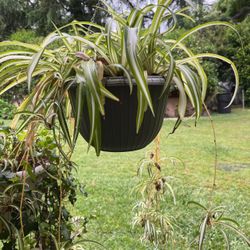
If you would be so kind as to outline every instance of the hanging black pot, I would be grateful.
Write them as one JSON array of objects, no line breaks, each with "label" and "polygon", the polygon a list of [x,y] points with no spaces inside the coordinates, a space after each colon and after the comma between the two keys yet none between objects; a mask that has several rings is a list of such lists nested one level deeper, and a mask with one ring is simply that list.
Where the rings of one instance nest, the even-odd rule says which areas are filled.
[{"label": "hanging black pot", "polygon": [[231,111],[231,106],[227,107],[227,106],[230,102],[232,97],[232,94],[229,92],[224,92],[226,93],[221,93],[217,94],[217,109],[218,113],[230,113]]},{"label": "hanging black pot", "polygon": [[[103,151],[118,152],[131,151],[143,148],[151,142],[157,135],[162,126],[168,94],[167,92],[161,97],[162,88],[165,82],[165,78],[158,76],[150,76],[147,81],[153,104],[155,114],[155,118],[149,109],[145,112],[144,119],[138,134],[136,132],[136,118],[138,102],[137,101],[137,87],[134,81],[133,86],[133,92],[130,94],[128,82],[126,78],[122,77],[114,77],[104,78],[103,82],[106,88],[117,97],[119,98],[119,103],[106,98],[105,101],[105,117],[102,117],[101,128],[101,150]],[[80,133],[87,142],[90,136],[90,126],[87,106],[85,102],[83,115],[80,127]],[[76,104],[76,87],[74,86],[70,88],[69,92],[72,101],[73,111]]]}]

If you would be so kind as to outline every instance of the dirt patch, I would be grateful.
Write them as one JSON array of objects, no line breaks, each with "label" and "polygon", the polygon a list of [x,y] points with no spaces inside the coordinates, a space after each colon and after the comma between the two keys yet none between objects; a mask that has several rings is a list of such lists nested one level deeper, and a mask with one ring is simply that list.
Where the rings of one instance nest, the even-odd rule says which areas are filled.
[{"label": "dirt patch", "polygon": [[218,165],[218,169],[230,172],[235,172],[245,169],[250,168],[250,163],[234,163],[230,164],[226,163],[219,163]]}]

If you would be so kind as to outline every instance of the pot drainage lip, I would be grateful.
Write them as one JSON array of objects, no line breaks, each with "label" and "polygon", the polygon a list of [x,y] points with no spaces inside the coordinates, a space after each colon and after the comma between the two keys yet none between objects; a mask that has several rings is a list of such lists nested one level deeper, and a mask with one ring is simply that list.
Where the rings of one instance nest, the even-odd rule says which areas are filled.
[{"label": "pot drainage lip", "polygon": [[250,170],[250,163],[219,163],[218,165],[218,169],[223,170],[229,172],[237,172],[241,170],[247,169],[249,168]]}]

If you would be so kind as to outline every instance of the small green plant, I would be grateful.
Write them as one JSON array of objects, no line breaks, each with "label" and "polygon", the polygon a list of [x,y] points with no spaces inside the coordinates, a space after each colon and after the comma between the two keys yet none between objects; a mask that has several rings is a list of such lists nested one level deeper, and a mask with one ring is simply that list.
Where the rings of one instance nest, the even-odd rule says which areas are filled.
[{"label": "small green plant", "polygon": [[68,250],[67,246],[73,245],[78,237],[86,232],[86,218],[81,218],[81,235],[75,228],[73,219],[64,201],[66,198],[73,206],[76,201],[76,191],[80,186],[71,172],[75,169],[75,164],[62,156],[58,150],[58,144],[55,140],[51,131],[43,129],[32,133],[33,141],[30,141],[29,132],[23,131],[18,134],[14,131],[7,127],[1,127],[0,130],[0,227],[0,239],[3,243],[3,249],[14,249],[17,241],[21,250],[26,242],[26,247],[30,249],[39,245],[44,249],[55,249],[55,244],[62,245]]},{"label": "small green plant", "polygon": [[15,41],[24,42],[29,43],[38,44],[42,41],[43,37],[37,35],[35,31],[27,29],[21,29],[10,35],[10,40]]},{"label": "small green plant", "polygon": [[246,242],[246,243],[250,248],[250,239],[248,239],[246,235],[240,230],[239,225],[236,221],[223,215],[226,213],[226,209],[224,206],[210,207],[206,207],[203,205],[199,203],[194,201],[191,201],[187,204],[194,205],[200,208],[205,212],[204,216],[200,225],[199,234],[200,235],[196,238],[194,242],[198,242],[198,249],[200,250],[204,249],[203,247],[207,238],[212,239],[209,235],[210,232],[213,231],[218,234],[218,233],[222,235],[224,239],[225,243],[226,249],[230,249],[230,242],[229,237],[227,232],[230,231],[235,233]]},{"label": "small green plant", "polygon": [[[135,214],[131,225],[143,228],[143,234],[141,237],[141,241],[146,244],[151,243],[158,249],[164,248],[170,244],[174,233],[174,222],[173,216],[171,216],[167,213],[166,208],[167,196],[171,195],[174,204],[176,204],[176,200],[174,192],[170,183],[173,177],[164,175],[163,163],[165,159],[159,159],[159,150],[156,150],[155,154],[151,152],[149,156],[140,161],[137,173],[139,180],[138,184],[133,191],[137,194],[138,201],[133,210]],[[156,138],[157,145],[159,143]]]},{"label": "small green plant", "polygon": [[8,119],[8,120],[13,118],[16,111],[16,107],[13,105],[9,103],[2,99],[0,99],[0,119]]}]

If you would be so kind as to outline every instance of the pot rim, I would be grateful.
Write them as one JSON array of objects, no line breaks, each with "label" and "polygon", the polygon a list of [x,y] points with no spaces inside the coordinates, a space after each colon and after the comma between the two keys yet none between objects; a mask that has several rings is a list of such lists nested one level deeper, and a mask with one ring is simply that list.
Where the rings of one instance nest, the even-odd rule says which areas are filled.
[{"label": "pot rim", "polygon": [[[102,82],[104,85],[105,86],[129,86],[129,83],[127,77],[123,76],[111,76],[107,77],[104,77],[102,81]],[[164,77],[163,76],[155,75],[151,75],[147,77],[147,84],[151,86],[162,86],[164,85],[166,81]],[[137,85],[135,80],[136,79],[132,78],[132,85],[136,86]],[[73,83],[70,87],[70,88],[74,87],[73,88],[77,86],[77,83]]]},{"label": "pot rim", "polygon": [[[104,77],[102,81],[105,86],[121,86],[123,85],[128,86],[129,84],[127,77],[123,76],[113,76],[109,77]],[[151,75],[147,77],[147,84],[150,85],[156,85],[154,86],[160,85],[164,85],[165,81],[166,81],[164,77],[163,76]],[[136,82],[134,78],[132,78],[132,84],[135,85],[136,85]]]}]

